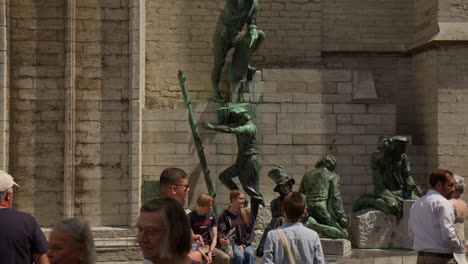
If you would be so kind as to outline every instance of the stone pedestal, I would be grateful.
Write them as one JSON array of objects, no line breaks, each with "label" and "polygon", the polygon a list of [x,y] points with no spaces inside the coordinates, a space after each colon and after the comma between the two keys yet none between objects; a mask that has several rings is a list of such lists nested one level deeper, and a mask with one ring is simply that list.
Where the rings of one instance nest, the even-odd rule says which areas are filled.
[{"label": "stone pedestal", "polygon": [[408,235],[408,227],[409,211],[415,200],[405,200],[403,206],[403,218],[398,220],[396,216],[387,214],[381,211],[374,209],[366,209],[359,211],[352,215],[351,237],[351,241],[354,247],[361,248],[395,248],[412,249],[412,241]]},{"label": "stone pedestal", "polygon": [[325,255],[333,255],[346,256],[351,254],[351,243],[349,240],[345,239],[337,239],[325,238],[321,238],[320,240],[322,245],[323,251]]}]

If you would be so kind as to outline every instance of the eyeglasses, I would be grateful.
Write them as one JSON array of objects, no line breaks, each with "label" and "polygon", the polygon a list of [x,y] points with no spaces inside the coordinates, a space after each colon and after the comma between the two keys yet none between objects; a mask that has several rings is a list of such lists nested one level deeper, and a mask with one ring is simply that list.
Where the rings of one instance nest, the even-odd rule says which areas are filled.
[{"label": "eyeglasses", "polygon": [[137,235],[137,237],[141,236],[150,239],[154,238],[157,234],[163,231],[164,230],[154,229],[142,229],[138,227],[135,227],[134,229]]},{"label": "eyeglasses", "polygon": [[237,198],[238,201],[245,201],[245,198]]},{"label": "eyeglasses", "polygon": [[189,184],[175,184],[175,186],[179,186],[184,187],[184,191],[186,191],[190,188]]}]

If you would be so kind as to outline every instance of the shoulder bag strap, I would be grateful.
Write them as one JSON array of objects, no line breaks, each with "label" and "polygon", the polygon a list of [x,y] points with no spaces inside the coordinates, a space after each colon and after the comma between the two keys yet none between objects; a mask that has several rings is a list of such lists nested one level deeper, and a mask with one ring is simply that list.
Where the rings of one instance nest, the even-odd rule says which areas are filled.
[{"label": "shoulder bag strap", "polygon": [[288,256],[289,263],[292,264],[296,264],[296,262],[291,249],[284,233],[281,227],[277,229],[280,237],[283,243],[284,248]]}]

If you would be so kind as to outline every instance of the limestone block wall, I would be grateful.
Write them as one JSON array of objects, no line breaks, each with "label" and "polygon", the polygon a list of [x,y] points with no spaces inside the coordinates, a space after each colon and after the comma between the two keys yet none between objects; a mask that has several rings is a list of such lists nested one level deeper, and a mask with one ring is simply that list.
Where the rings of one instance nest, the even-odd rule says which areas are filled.
[{"label": "limestone block wall", "polygon": [[[146,108],[173,108],[175,103],[180,102],[181,95],[178,86],[177,73],[179,69],[183,70],[191,81],[192,93],[192,99],[199,101],[206,101],[214,97],[210,79],[210,72],[213,64],[212,39],[219,15],[224,8],[225,0],[201,1],[177,0],[165,0],[153,1],[147,0],[146,8]],[[260,0],[257,18],[257,27],[265,32],[267,40],[254,56],[252,62],[253,66],[268,67],[307,67],[320,64],[321,40],[321,0],[308,1],[296,0]]]},{"label": "limestone block wall", "polygon": [[76,132],[75,168],[76,174],[75,199],[75,214],[86,218],[94,225],[124,225],[128,223],[128,217],[129,209],[127,200],[129,187],[128,175],[129,171],[129,72],[129,1],[94,1],[77,1],[76,10]]},{"label": "limestone block wall", "polygon": [[344,51],[366,50],[368,51],[405,50],[412,41],[412,32],[411,28],[413,15],[413,1],[407,1],[403,0],[380,2],[376,1],[342,0],[323,0],[322,24],[323,40],[323,50]]},{"label": "limestone block wall", "polygon": [[468,4],[466,0],[438,0],[438,18],[439,22],[468,22]]},{"label": "limestone block wall", "polygon": [[[324,65],[328,68],[342,69],[364,71],[372,72],[373,79],[378,98],[379,96],[387,103],[392,103],[396,104],[396,128],[398,133],[405,134],[412,134],[414,127],[412,104],[412,98],[410,95],[411,89],[407,89],[410,87],[412,78],[411,67],[411,59],[401,54],[393,54],[385,56],[381,56],[369,54],[350,54],[346,55],[334,54],[326,54],[323,58]],[[413,140],[419,141],[418,137],[413,137]]]},{"label": "limestone block wall", "polygon": [[17,180],[22,189],[15,193],[15,205],[22,210],[35,215],[42,225],[50,225],[60,217],[62,212],[63,171],[64,117],[64,80],[65,58],[64,42],[65,34],[65,1],[53,0],[44,2],[30,1],[9,1],[10,21],[10,36],[11,58],[10,73],[11,87],[10,91],[11,99],[10,115],[11,119],[9,171]]},{"label": "limestone block wall", "polygon": [[[316,162],[321,155],[330,153],[337,157],[337,170],[341,177],[341,189],[346,208],[363,193],[373,191],[369,164],[370,154],[376,150],[376,143],[378,136],[395,134],[396,108],[394,104],[368,104],[352,103],[352,73],[347,70],[274,69],[257,72],[257,80],[249,86],[250,93],[243,96],[253,103],[253,116],[258,128],[257,137],[263,163],[261,174],[261,191],[268,203],[277,195],[272,192],[275,185],[266,173],[276,165],[283,165],[290,176],[296,179],[298,188],[304,173],[313,169]],[[192,189],[189,199],[189,206],[194,207],[196,198],[200,192],[206,192],[187,120],[187,110],[180,104],[173,110],[151,109],[144,110],[143,136],[143,178],[157,180],[162,170],[169,166],[179,166],[189,172]],[[235,136],[201,130],[204,145],[209,166],[218,196],[218,200],[222,208],[228,205],[227,190],[217,179],[217,175],[235,161],[237,149]],[[195,103],[194,107],[198,122],[206,121],[216,122],[216,103]],[[410,146],[408,151],[417,180],[424,174],[425,159],[421,147]],[[190,79],[187,80],[190,88]]]},{"label": "limestone block wall", "polygon": [[[129,111],[129,8],[127,0],[117,1],[67,1],[63,0],[29,1],[10,1],[11,77],[11,95],[10,172],[22,187],[16,194],[15,205],[18,209],[33,214],[42,226],[50,226],[64,215],[81,216],[89,220],[92,225],[128,225],[128,209]],[[69,157],[69,163],[64,162],[64,157]],[[65,179],[64,174],[71,177]]]},{"label": "limestone block wall", "polygon": [[459,175],[468,176],[468,166],[466,163],[468,156],[467,148],[468,140],[468,121],[467,117],[468,111],[468,79],[465,74],[468,69],[468,62],[462,58],[468,56],[468,48],[464,47],[446,47],[440,49],[437,53],[438,69],[437,67],[438,85],[437,116],[438,124],[437,128],[438,140],[438,158],[441,167],[449,168]]},{"label": "limestone block wall", "polygon": [[[414,124],[412,128],[414,137],[418,138],[419,144],[424,144],[426,147],[427,173],[429,173],[438,166],[438,162],[435,153],[437,153],[437,124],[438,126],[437,117],[437,64],[435,51],[428,51],[415,55],[412,59],[412,69],[413,75],[410,96],[412,98],[412,102],[411,106],[413,110],[412,121],[413,119]],[[427,182],[427,176],[425,180]]]},{"label": "limestone block wall", "polygon": [[414,31],[413,40],[413,46],[415,47],[422,44],[426,42],[437,33],[439,32],[438,21],[438,6],[440,1],[436,0],[415,0],[414,4],[413,33]]}]

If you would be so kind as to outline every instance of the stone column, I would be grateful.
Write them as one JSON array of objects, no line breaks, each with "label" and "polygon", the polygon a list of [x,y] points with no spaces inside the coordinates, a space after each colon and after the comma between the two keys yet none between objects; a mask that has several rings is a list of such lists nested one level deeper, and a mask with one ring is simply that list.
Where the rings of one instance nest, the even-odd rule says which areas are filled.
[{"label": "stone column", "polygon": [[8,157],[9,135],[9,85],[8,62],[8,57],[7,53],[8,49],[8,24],[7,22],[8,0],[0,0],[0,169],[3,170],[8,171],[8,164],[9,162]]},{"label": "stone column", "polygon": [[141,204],[142,166],[142,109],[145,104],[145,97],[144,93],[145,89],[145,0],[132,0],[129,2],[130,14],[130,46],[130,68],[129,93],[130,97],[129,112],[129,128],[130,126],[129,141],[129,181],[130,185],[129,194],[129,226],[134,226]]},{"label": "stone column", "polygon": [[75,42],[76,30],[75,26],[76,4],[75,0],[67,0],[66,38],[65,49],[66,49],[65,82],[66,95],[65,100],[65,140],[64,163],[64,202],[63,215],[66,217],[74,217],[75,171],[74,163],[75,157],[75,138],[76,102],[75,95],[76,91],[75,86],[75,56],[76,52],[75,47]]}]

